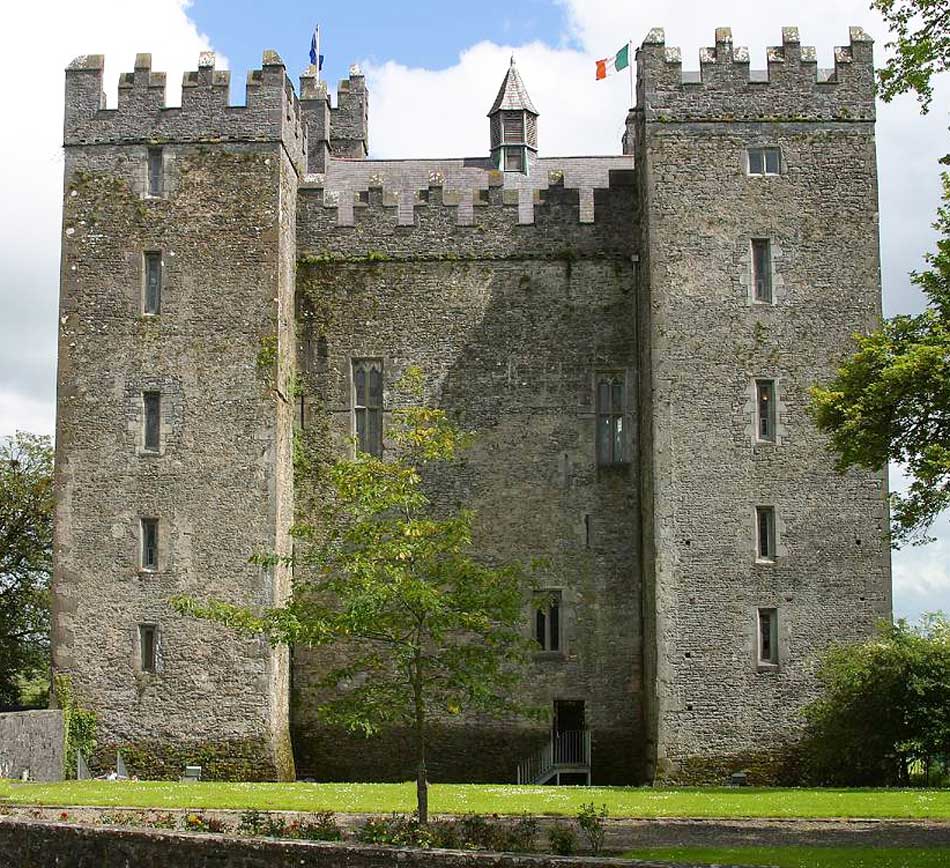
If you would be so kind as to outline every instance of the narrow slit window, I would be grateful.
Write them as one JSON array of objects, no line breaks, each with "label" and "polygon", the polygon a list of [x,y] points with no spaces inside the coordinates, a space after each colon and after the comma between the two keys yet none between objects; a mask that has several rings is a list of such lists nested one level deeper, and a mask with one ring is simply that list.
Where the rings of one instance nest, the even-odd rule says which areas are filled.
[{"label": "narrow slit window", "polygon": [[776,436],[776,389],[774,380],[756,380],[757,439],[766,442],[775,442]]},{"label": "narrow slit window", "polygon": [[352,363],[354,423],[358,451],[381,458],[383,450],[383,384],[382,360],[377,359],[356,359]]},{"label": "narrow slit window", "polygon": [[756,302],[772,303],[773,299],[772,284],[772,264],[771,247],[769,239],[760,239],[752,239],[752,266],[754,290],[754,298]]},{"label": "narrow slit window", "polygon": [[776,546],[775,533],[775,512],[773,507],[765,506],[756,507],[756,550],[757,559],[761,561],[774,561],[776,555],[775,550]]},{"label": "narrow slit window", "polygon": [[156,626],[152,624],[139,624],[139,639],[140,661],[141,670],[145,672],[156,672]]},{"label": "narrow slit window", "polygon": [[144,416],[144,450],[158,452],[160,448],[161,412],[161,400],[160,393],[155,391],[143,392]]},{"label": "narrow slit window", "polygon": [[162,260],[160,251],[145,252],[145,289],[143,310],[146,315],[155,315],[160,314],[162,285]]},{"label": "narrow slit window", "polygon": [[748,149],[748,174],[753,175],[780,175],[781,164],[780,149],[776,147],[761,147]]},{"label": "narrow slit window", "polygon": [[540,649],[546,651],[559,651],[561,646],[560,625],[561,596],[560,591],[545,591],[538,593],[536,600],[535,621],[535,639]]},{"label": "narrow slit window", "polygon": [[163,153],[161,148],[154,147],[148,149],[148,195],[157,197],[161,196],[163,192]]},{"label": "narrow slit window", "polygon": [[625,409],[625,379],[623,373],[602,373],[597,375],[596,392],[597,414],[597,455],[599,465],[613,465],[625,463],[624,425]]},{"label": "narrow slit window", "polygon": [[778,652],[778,619],[777,610],[773,608],[760,608],[758,612],[758,664],[777,665],[779,661]]},{"label": "narrow slit window", "polygon": [[147,571],[156,571],[158,567],[158,520],[154,518],[141,518],[141,569]]}]

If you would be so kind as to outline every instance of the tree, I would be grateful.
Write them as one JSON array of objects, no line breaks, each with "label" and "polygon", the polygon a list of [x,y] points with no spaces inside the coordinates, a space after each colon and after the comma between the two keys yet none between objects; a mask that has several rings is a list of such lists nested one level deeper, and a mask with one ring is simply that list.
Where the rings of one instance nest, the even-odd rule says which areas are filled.
[{"label": "tree", "polygon": [[857,352],[847,359],[829,384],[812,388],[811,413],[819,429],[830,435],[831,446],[837,454],[839,470],[854,466],[876,469],[893,460],[904,465],[912,480],[907,495],[893,495],[893,544],[930,541],[927,531],[938,514],[950,504],[950,172],[942,175],[944,194],[935,227],[940,234],[936,252],[925,256],[929,269],[911,274],[912,282],[921,288],[929,302],[922,314],[895,316],[867,336],[856,336]]},{"label": "tree", "polygon": [[914,766],[930,770],[931,764],[942,763],[944,775],[950,772],[950,658],[950,622],[941,614],[925,616],[917,627],[902,621],[881,626],[878,637],[860,644],[832,646],[823,658],[818,675],[823,694],[805,710],[809,730],[805,745],[815,783],[841,785],[907,784]]},{"label": "tree", "polygon": [[[214,600],[201,602],[181,596],[171,601],[177,611],[225,624],[245,634],[264,635],[273,643],[340,646],[346,663],[325,675],[324,684],[333,697],[319,709],[324,721],[370,736],[387,727],[405,725],[414,732],[419,822],[427,823],[426,735],[433,719],[469,710],[494,713],[519,711],[511,696],[530,645],[523,631],[527,571],[519,564],[490,565],[472,556],[473,512],[461,508],[440,516],[425,492],[425,476],[447,471],[471,438],[452,424],[443,410],[417,406],[396,411],[389,435],[397,454],[386,462],[367,453],[334,462],[325,476],[331,499],[319,523],[295,527],[295,535],[309,544],[308,552],[295,558],[308,577],[297,581],[287,604],[259,612]],[[421,396],[421,372],[411,368],[402,385]],[[279,560],[268,555],[259,561],[271,566]]]},{"label": "tree", "polygon": [[53,451],[48,437],[19,432],[13,436],[0,439],[0,705],[15,705],[20,702],[20,682],[46,674],[49,664],[49,587],[52,553],[53,488]]},{"label": "tree", "polygon": [[950,68],[950,0],[872,0],[872,8],[880,12],[897,40],[887,43],[887,48],[896,50],[894,54],[878,72],[878,92],[884,101],[889,102],[897,95],[908,92],[916,93],[923,112],[928,112],[932,97],[932,77]]}]

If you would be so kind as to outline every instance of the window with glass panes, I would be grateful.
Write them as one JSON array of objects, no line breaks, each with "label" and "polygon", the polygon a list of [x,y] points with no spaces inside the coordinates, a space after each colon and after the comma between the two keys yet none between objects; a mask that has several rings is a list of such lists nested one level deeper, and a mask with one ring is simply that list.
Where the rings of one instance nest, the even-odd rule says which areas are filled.
[{"label": "window with glass panes", "polygon": [[596,387],[597,421],[597,451],[598,463],[602,465],[620,464],[625,462],[624,435],[625,391],[624,373],[619,372],[598,373]]},{"label": "window with glass panes", "polygon": [[763,608],[758,610],[758,660],[760,664],[773,665],[778,665],[778,625],[777,610],[773,608]]},{"label": "window with glass panes", "polygon": [[775,382],[771,380],[757,380],[755,386],[756,390],[757,420],[757,440],[771,442],[775,440],[776,423],[775,398]]},{"label": "window with glass panes", "polygon": [[561,646],[560,635],[561,624],[560,626],[561,596],[560,591],[544,591],[536,594],[535,617],[535,639],[542,650],[549,651],[559,651]]},{"label": "window with glass panes", "polygon": [[144,392],[143,396],[144,412],[144,449],[150,451],[158,451],[160,447],[160,423],[161,401],[160,392]]},{"label": "window with glass panes", "polygon": [[148,194],[151,196],[161,196],[163,191],[163,153],[161,148],[148,148]]},{"label": "window with glass panes", "polygon": [[758,302],[771,303],[773,299],[772,286],[772,270],[771,249],[769,239],[760,239],[752,239],[752,265],[754,292],[754,299]]},{"label": "window with glass panes", "polygon": [[383,389],[382,380],[383,374],[382,359],[354,359],[352,364],[354,425],[358,451],[374,455],[378,457],[382,455],[383,447],[382,419],[383,413]]},{"label": "window with glass panes", "polygon": [[753,175],[780,175],[781,163],[780,149],[776,147],[759,147],[748,149],[748,174]]},{"label": "window with glass panes", "polygon": [[141,519],[141,570],[154,571],[158,569],[158,520],[154,518],[142,518]]},{"label": "window with glass panes", "polygon": [[776,553],[775,520],[775,512],[773,507],[765,506],[756,507],[756,550],[757,559],[761,561],[774,561]]},{"label": "window with glass panes", "polygon": [[160,312],[161,304],[162,274],[162,264],[161,253],[156,251],[145,252],[144,258],[145,262],[145,280],[143,309],[145,314],[155,315]]}]

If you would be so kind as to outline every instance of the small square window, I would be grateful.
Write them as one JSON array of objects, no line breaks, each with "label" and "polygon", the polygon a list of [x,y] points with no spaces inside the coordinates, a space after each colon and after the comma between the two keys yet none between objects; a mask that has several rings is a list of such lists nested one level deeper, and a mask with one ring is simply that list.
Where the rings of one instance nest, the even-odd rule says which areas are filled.
[{"label": "small square window", "polygon": [[158,519],[142,517],[141,522],[141,570],[146,571],[157,571],[158,567]]},{"label": "small square window", "polygon": [[160,313],[162,284],[163,277],[162,272],[162,260],[161,253],[157,251],[145,252],[144,258],[145,266],[145,281],[143,305],[143,312],[148,315],[156,315]]},{"label": "small square window", "polygon": [[773,303],[772,280],[772,266],[771,247],[769,239],[752,239],[752,271],[754,291],[754,298],[755,302]]},{"label": "small square window", "polygon": [[756,439],[765,442],[775,442],[776,436],[776,390],[774,380],[756,380],[755,384],[756,398]]},{"label": "small square window", "polygon": [[163,194],[163,152],[161,148],[156,147],[148,148],[148,196],[159,197]]},{"label": "small square window", "polygon": [[760,608],[757,613],[758,617],[757,645],[758,649],[757,657],[759,665],[775,666],[779,664],[778,631],[778,617],[777,610],[773,608]]},{"label": "small square window", "polygon": [[775,147],[748,148],[748,174],[753,175],[780,175],[781,164],[780,149]]},{"label": "small square window", "polygon": [[354,359],[352,363],[352,385],[354,424],[358,451],[379,457],[383,454],[383,364],[381,359]]},{"label": "small square window", "polygon": [[538,592],[535,599],[535,614],[534,637],[540,649],[544,651],[555,652],[559,651],[561,647],[561,593],[558,589]]},{"label": "small square window", "polygon": [[156,636],[157,630],[156,625],[152,624],[139,624],[139,639],[140,667],[143,672],[156,672],[157,650]]},{"label": "small square window", "polygon": [[505,148],[505,171],[520,172],[524,172],[524,156],[522,148]]},{"label": "small square window", "polygon": [[143,396],[144,418],[144,450],[156,452],[160,450],[160,432],[161,398],[159,392],[144,392]]},{"label": "small square window", "polygon": [[756,556],[758,561],[767,562],[773,562],[776,557],[775,510],[770,506],[758,506],[756,510]]},{"label": "small square window", "polygon": [[596,383],[597,436],[597,456],[599,465],[610,465],[623,464],[625,460],[625,437],[624,430],[625,408],[625,378],[622,372],[604,373],[597,374]]}]

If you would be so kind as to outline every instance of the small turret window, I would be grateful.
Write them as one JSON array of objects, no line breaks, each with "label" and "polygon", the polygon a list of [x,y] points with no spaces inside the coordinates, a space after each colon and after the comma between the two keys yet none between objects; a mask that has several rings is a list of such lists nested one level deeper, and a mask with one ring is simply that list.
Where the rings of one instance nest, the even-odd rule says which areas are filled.
[{"label": "small turret window", "polygon": [[156,315],[160,313],[161,303],[162,277],[162,256],[160,252],[152,251],[144,253],[145,267],[145,281],[143,305],[143,312],[148,315]]},{"label": "small turret window", "polygon": [[524,172],[524,154],[522,148],[507,148],[505,151],[505,171],[514,172]]}]

